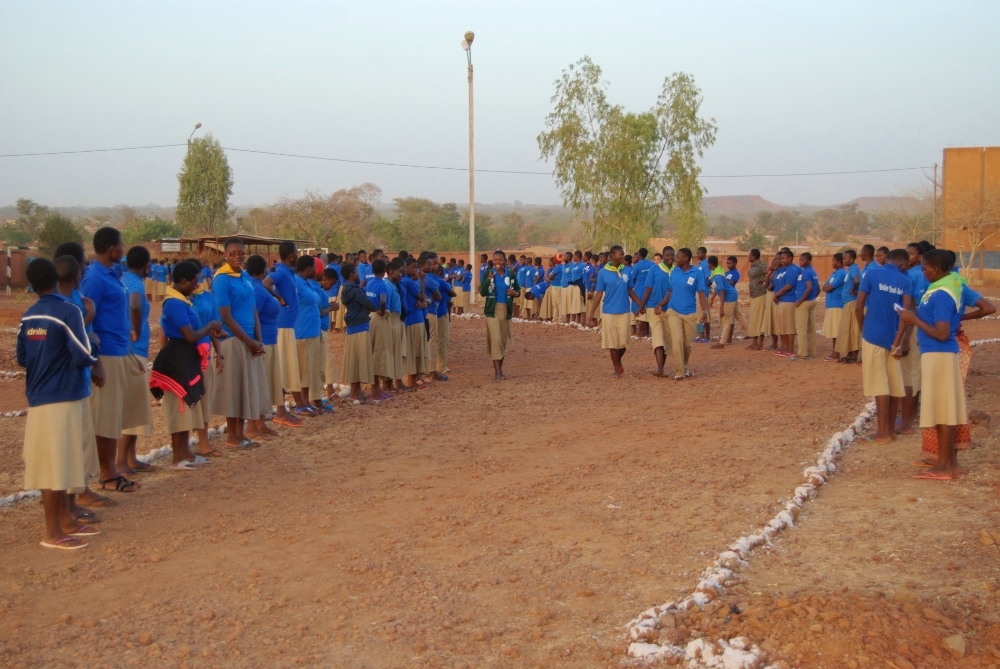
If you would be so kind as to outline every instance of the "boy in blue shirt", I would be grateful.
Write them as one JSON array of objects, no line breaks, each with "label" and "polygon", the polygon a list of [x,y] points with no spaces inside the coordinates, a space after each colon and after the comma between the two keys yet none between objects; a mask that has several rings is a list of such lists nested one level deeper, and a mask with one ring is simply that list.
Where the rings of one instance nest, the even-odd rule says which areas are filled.
[{"label": "boy in blue shirt", "polygon": [[866,397],[875,397],[878,423],[878,429],[871,441],[878,443],[887,443],[895,439],[894,424],[900,401],[904,396],[902,376],[898,358],[894,355],[902,344],[905,327],[899,316],[899,309],[912,309],[912,282],[902,271],[908,263],[908,255],[904,249],[895,249],[888,254],[888,260],[882,268],[869,268],[861,281],[854,311],[862,332],[861,346],[864,393]]},{"label": "boy in blue shirt", "polygon": [[[717,296],[720,300],[720,310],[719,314],[720,328],[720,342],[711,345],[711,349],[723,349],[727,341],[732,336],[733,322],[738,302],[738,293],[735,287],[720,269],[717,256],[712,255],[708,257],[709,266],[712,271],[711,280],[715,294],[709,299],[709,309],[711,309],[713,301]],[[744,320],[744,329],[746,329]]]},{"label": "boy in blue shirt", "polygon": [[835,253],[832,259],[832,273],[822,288],[826,302],[824,315],[823,336],[832,340],[832,353],[823,360],[828,362],[839,362],[839,355],[836,350],[836,341],[843,313],[842,287],[847,273],[843,268],[843,253]]},{"label": "boy in blue shirt", "polygon": [[[696,254],[691,264],[703,273],[706,288],[705,297],[707,303],[710,298],[712,270],[707,259],[707,247],[701,246],[696,249]],[[710,318],[704,322],[698,322],[696,328],[697,332],[697,336],[693,341],[696,343],[711,343],[710,326]]]},{"label": "boy in blue shirt", "polygon": [[799,265],[800,271],[795,288],[797,357],[804,359],[814,359],[816,355],[816,326],[815,313],[816,301],[819,291],[819,281],[818,276],[811,264],[813,259],[811,253],[805,252],[799,255]]},{"label": "boy in blue shirt", "polygon": [[709,318],[707,291],[707,284],[704,272],[691,264],[692,255],[690,249],[682,248],[676,252],[675,264],[670,274],[670,290],[665,299],[669,306],[667,312],[670,329],[676,368],[674,379],[678,381],[694,376],[689,367],[690,355],[697,324],[706,322]]},{"label": "boy in blue shirt", "polygon": [[[98,362],[91,350],[80,309],[69,300],[57,293],[58,274],[55,265],[45,258],[38,258],[29,263],[26,274],[29,284],[40,299],[23,314],[17,336],[16,353],[18,364],[25,368],[26,394],[29,406],[24,439],[24,489],[41,489],[46,526],[41,545],[46,548],[76,550],[88,546],[82,537],[98,535],[100,531],[78,523],[70,514],[69,490],[86,488],[86,470],[84,443],[89,408],[86,399],[91,393],[91,377],[84,372]],[[93,371],[93,382],[99,386],[105,381],[99,369]]]},{"label": "boy in blue shirt", "polygon": [[622,363],[622,359],[630,344],[631,301],[640,302],[631,286],[629,275],[623,272],[624,251],[621,246],[616,245],[611,248],[609,262],[599,271],[593,303],[588,312],[588,322],[593,316],[594,305],[603,303],[602,326],[602,348],[609,351],[614,370],[613,378],[617,380],[623,377],[625,373]]},{"label": "boy in blue shirt", "polygon": [[777,310],[775,319],[779,338],[779,345],[774,355],[784,357],[794,356],[795,349],[794,344],[796,330],[795,311],[795,289],[800,271],[792,262],[793,256],[790,250],[780,251],[781,265],[773,275],[774,295],[773,301]]},{"label": "boy in blue shirt", "polygon": [[[735,255],[726,257],[726,266],[725,277],[732,287],[736,289],[738,294],[738,283],[741,277],[741,273],[737,268],[738,260]],[[741,311],[739,300],[737,299],[734,306],[733,321],[738,322],[743,329],[745,334],[749,332],[750,327],[746,318]],[[733,327],[727,332],[724,343],[729,344],[733,344],[733,337],[735,328]]]}]

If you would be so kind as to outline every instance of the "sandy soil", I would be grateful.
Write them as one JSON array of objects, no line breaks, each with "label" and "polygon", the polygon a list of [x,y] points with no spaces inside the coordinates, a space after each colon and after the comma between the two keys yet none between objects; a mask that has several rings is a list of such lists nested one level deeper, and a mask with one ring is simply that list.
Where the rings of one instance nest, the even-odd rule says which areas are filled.
[{"label": "sandy soil", "polygon": [[[345,407],[252,452],[230,455],[198,473],[160,471],[143,477],[143,489],[103,512],[102,534],[80,555],[38,549],[40,508],[28,503],[0,513],[0,666],[381,667],[604,667],[624,662],[624,623],[648,607],[691,591],[701,570],[732,540],[771,518],[828,437],[854,418],[862,406],[860,368],[806,361],[792,363],[736,346],[718,352],[697,346],[692,367],[699,378],[681,383],[654,378],[649,342],[638,342],[625,358],[630,377],[615,383],[596,334],[558,327],[516,325],[504,384],[492,384],[482,321],[453,321],[452,381],[376,407]],[[679,641],[699,632],[747,635],[766,646],[772,659],[800,667],[893,666],[988,666],[998,634],[997,547],[978,544],[980,529],[998,529],[995,427],[973,433],[981,448],[965,459],[973,472],[956,484],[919,484],[907,478],[918,447],[914,437],[884,448],[857,444],[846,455],[844,468],[773,548],[756,556],[741,585],[702,612],[675,622]],[[0,496],[18,490],[24,418],[3,420],[0,436]],[[969,394],[972,407],[997,411],[996,346],[977,349]],[[962,661],[951,659],[940,640],[965,625],[970,652]],[[156,411],[156,436],[140,440],[140,451],[167,443]],[[1000,323],[970,326],[974,339],[999,335]],[[13,381],[3,383],[4,403],[15,398]],[[722,604],[738,606],[726,622]]]}]

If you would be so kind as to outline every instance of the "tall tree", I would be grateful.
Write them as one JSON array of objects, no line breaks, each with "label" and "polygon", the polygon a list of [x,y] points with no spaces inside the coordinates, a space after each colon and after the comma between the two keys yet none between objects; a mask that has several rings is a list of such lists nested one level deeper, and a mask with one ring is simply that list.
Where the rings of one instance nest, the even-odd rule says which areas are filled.
[{"label": "tall tree", "polygon": [[68,218],[58,213],[52,213],[47,216],[38,233],[39,248],[45,255],[50,256],[60,244],[67,242],[83,243],[83,236],[81,228]]},{"label": "tall tree", "polygon": [[222,147],[212,134],[188,141],[187,151],[181,171],[178,175],[179,189],[176,216],[178,222],[187,233],[224,234],[229,231],[229,197],[232,193],[233,185],[232,172]]},{"label": "tall tree", "polygon": [[545,121],[547,129],[537,137],[542,158],[554,161],[553,174],[563,197],[564,206],[570,207],[584,223],[587,239],[595,244],[622,243],[632,248],[644,245],[655,232],[658,215],[667,209],[683,244],[696,245],[704,238],[705,218],[701,210],[703,190],[698,182],[700,171],[696,161],[715,140],[716,124],[699,116],[701,95],[691,76],[680,72],[666,78],[654,108],[642,113],[629,112],[608,102],[601,70],[588,56],[565,69],[552,99],[554,108]]}]

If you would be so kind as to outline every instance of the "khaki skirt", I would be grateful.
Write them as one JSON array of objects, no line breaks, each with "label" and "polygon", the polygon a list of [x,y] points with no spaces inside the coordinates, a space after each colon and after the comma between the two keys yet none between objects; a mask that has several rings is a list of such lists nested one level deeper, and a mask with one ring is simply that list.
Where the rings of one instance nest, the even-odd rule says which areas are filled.
[{"label": "khaki skirt", "polygon": [[372,353],[372,367],[374,376],[392,379],[395,368],[393,359],[392,344],[393,333],[388,311],[384,317],[375,312],[371,316],[371,324],[370,337]]},{"label": "khaki skirt", "polygon": [[332,385],[338,383],[337,362],[336,353],[329,347],[329,333],[326,331],[321,331],[320,338],[323,357],[324,361],[323,376],[323,382],[327,385]]},{"label": "khaki skirt", "polygon": [[151,372],[148,367],[148,358],[136,355],[135,357],[141,362],[145,373],[143,377],[143,388],[141,393],[137,385],[134,392],[127,392],[123,398],[125,403],[123,413],[133,416],[138,420],[141,415],[145,418],[144,424],[123,429],[121,434],[131,436],[152,436],[152,413],[151,409],[152,397],[148,391]]},{"label": "khaki skirt", "polygon": [[346,336],[341,377],[341,384],[348,385],[354,383],[373,384],[373,363],[371,351],[371,339],[369,330]]},{"label": "khaki skirt", "polygon": [[405,326],[405,347],[404,368],[406,376],[427,373],[429,369],[429,348],[424,323]]},{"label": "khaki skirt", "polygon": [[280,375],[280,362],[276,345],[264,345],[265,353],[263,357],[264,376],[261,380],[260,397],[263,412],[267,417],[273,413],[273,407],[283,405],[284,398]]},{"label": "khaki skirt", "polygon": [[835,351],[843,356],[851,352],[860,350],[861,336],[860,328],[855,313],[855,302],[852,301],[845,304],[842,311],[840,326],[838,330],[836,347]]},{"label": "khaki skirt", "polygon": [[665,352],[670,352],[672,346],[670,330],[667,318],[667,312],[664,310],[658,315],[652,310],[647,311],[650,325],[651,343],[654,350],[662,347]]},{"label": "khaki skirt", "polygon": [[496,303],[494,317],[487,317],[486,348],[492,360],[502,360],[506,357],[507,346],[511,336],[510,322],[507,318],[507,309],[506,304]]},{"label": "khaki skirt", "polygon": [[224,364],[221,372],[215,371],[215,386],[212,401],[213,410],[216,415],[247,420],[258,420],[264,412],[260,390],[265,375],[262,357],[254,358],[246,344],[235,337],[230,337],[220,342],[220,350],[224,358]]},{"label": "khaki skirt", "polygon": [[89,408],[85,399],[48,404],[30,408],[26,420],[23,455],[25,464],[24,475],[24,489],[29,490],[35,489],[61,491],[84,488],[86,484],[86,465],[83,441],[85,430],[85,413]]},{"label": "khaki skirt", "polygon": [[792,335],[796,334],[795,307],[795,302],[779,302],[775,307],[775,328],[772,334],[785,335]]},{"label": "khaki skirt", "polygon": [[547,320],[553,318],[553,309],[552,298],[553,292],[551,287],[546,290],[539,303],[538,310],[538,316],[540,319]]},{"label": "khaki skirt", "polygon": [[299,391],[304,385],[300,375],[301,369],[298,358],[298,347],[293,328],[279,328],[277,345],[281,369],[281,378],[284,389],[288,391]]},{"label": "khaki skirt", "polygon": [[967,425],[968,416],[965,393],[959,361],[959,353],[930,352],[921,354],[921,397],[920,428],[930,428],[939,425]]},{"label": "khaki skirt", "polygon": [[768,298],[766,294],[761,296],[750,299],[750,312],[749,329],[747,333],[747,338],[755,338],[761,336],[768,336],[770,327],[770,319],[767,307],[767,302]]},{"label": "khaki skirt", "polygon": [[93,386],[91,401],[92,418],[95,434],[101,437],[115,439],[120,438],[124,429],[144,426],[151,422],[150,409],[150,396],[146,368],[137,356],[130,354],[123,356],[99,356],[107,378],[103,387]]},{"label": "khaki skirt", "polygon": [[341,308],[332,312],[333,316],[332,321],[332,327],[337,330],[343,330],[346,328],[344,320],[346,311],[342,305],[342,291],[343,287],[338,288],[337,301],[341,306]]},{"label": "khaki skirt", "polygon": [[843,314],[843,308],[839,307],[826,309],[824,314],[823,329],[823,337],[833,339],[838,337],[841,322]]},{"label": "khaki skirt", "polygon": [[162,404],[167,430],[170,434],[205,429],[206,419],[202,411],[201,401],[193,407],[188,406],[175,394],[167,391],[163,398]]},{"label": "khaki skirt", "polygon": [[602,317],[601,331],[602,349],[626,349],[629,347],[630,337],[631,313],[626,313],[620,314],[612,314],[604,313]]},{"label": "khaki skirt", "polygon": [[[297,359],[299,370],[298,374],[302,388],[309,388],[310,400],[322,397],[324,367],[323,348],[320,336],[309,338],[296,340]],[[300,388],[293,388],[292,390],[300,391]]]},{"label": "khaki skirt", "polygon": [[405,370],[404,355],[406,339],[405,338],[405,327],[399,313],[389,312],[389,319],[390,341],[390,350],[392,362],[392,369],[391,378],[401,380],[405,375]]},{"label": "khaki skirt", "polygon": [[765,292],[766,301],[765,306],[766,315],[765,320],[764,336],[773,336],[778,334],[777,323],[777,311],[774,302],[774,290]]}]

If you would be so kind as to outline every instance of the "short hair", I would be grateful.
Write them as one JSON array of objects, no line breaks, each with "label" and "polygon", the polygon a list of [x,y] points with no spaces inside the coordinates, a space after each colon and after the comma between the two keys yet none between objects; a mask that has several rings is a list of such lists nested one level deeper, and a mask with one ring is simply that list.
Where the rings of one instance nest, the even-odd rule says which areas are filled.
[{"label": "short hair", "polygon": [[417,265],[418,261],[411,254],[404,259],[404,268],[413,265]]},{"label": "short hair", "polygon": [[512,264],[516,264],[517,260],[516,256],[514,254],[510,254],[508,258],[508,262]]},{"label": "short hair", "polygon": [[682,254],[686,255],[689,259],[692,257],[692,252],[689,248],[685,247],[682,247],[676,251],[676,255],[680,255]]},{"label": "short hair", "polygon": [[315,263],[313,257],[309,255],[302,255],[297,259],[295,268],[296,272],[300,272],[304,271],[310,267],[314,267]]},{"label": "short hair", "polygon": [[641,258],[645,259],[648,255],[648,250],[644,247],[642,247],[637,250],[636,255]]},{"label": "short hair", "polygon": [[936,249],[934,245],[928,241],[922,239],[919,243],[921,249],[921,253],[925,255],[928,251]]},{"label": "short hair", "polygon": [[327,267],[323,270],[322,275],[324,278],[332,279],[335,283],[339,278],[337,272],[333,268]]},{"label": "short hair", "polygon": [[405,250],[400,250],[398,254],[399,258],[403,259],[404,261],[408,256],[409,258],[409,253]]},{"label": "short hair", "polygon": [[800,257],[806,258],[807,260],[811,262],[813,258],[812,254],[809,252],[804,252],[800,254]]},{"label": "short hair", "polygon": [[492,254],[494,257],[499,254],[500,255],[505,257],[506,259],[506,255],[504,251],[500,249],[496,249]]},{"label": "short hair", "polygon": [[954,254],[949,251],[942,249],[932,249],[923,255],[922,262],[932,266],[945,273],[950,272],[954,265]]},{"label": "short hair", "polygon": [[624,251],[623,247],[619,245],[615,245],[610,248],[610,249],[609,253],[613,253],[616,251]]},{"label": "short hair", "polygon": [[402,270],[403,264],[397,259],[395,259],[386,264],[386,271],[390,272],[394,270]]},{"label": "short hair", "polygon": [[874,254],[875,250],[875,247],[871,244],[864,244],[861,249],[862,253],[866,252],[870,254]]},{"label": "short hair", "polygon": [[249,257],[245,263],[246,271],[252,276],[260,276],[266,274],[267,268],[267,263],[264,257],[258,254],[254,254]]},{"label": "short hair", "polygon": [[372,251],[372,255],[377,257],[384,253],[382,249],[376,249]]},{"label": "short hair", "polygon": [[57,246],[53,255],[54,258],[58,258],[64,256],[72,256],[81,266],[85,261],[85,253],[81,244],[72,241],[68,242],[64,242]]},{"label": "short hair", "polygon": [[195,265],[200,271],[203,267],[202,262],[196,258],[193,257],[184,259],[184,262],[189,262]]},{"label": "short hair", "polygon": [[230,246],[237,244],[245,248],[245,244],[243,240],[239,237],[234,236],[226,239],[224,243],[224,250],[228,250]]},{"label": "short hair", "polygon": [[44,258],[36,258],[29,263],[26,270],[26,277],[32,289],[36,293],[40,293],[49,291],[56,287],[58,280],[58,274],[55,266],[53,262]]},{"label": "short hair", "polygon": [[633,258],[634,257],[630,254],[626,254],[624,257],[624,261],[630,263],[632,262]]},{"label": "short hair", "polygon": [[666,245],[668,246],[664,246],[661,252],[666,253],[667,251],[674,252],[675,252],[675,248],[670,245]]},{"label": "short hair", "polygon": [[380,275],[385,273],[386,269],[386,261],[380,258],[372,262],[372,272],[376,275]]},{"label": "short hair", "polygon": [[128,250],[126,257],[126,264],[129,269],[141,269],[150,263],[150,253],[144,246],[134,246]]},{"label": "short hair", "polygon": [[366,254],[367,256],[367,251],[366,251],[363,249],[359,249],[356,253],[356,255]]},{"label": "short hair", "polygon": [[887,254],[891,251],[888,247],[884,246],[881,246],[875,251],[880,252],[882,252]]},{"label": "short hair", "polygon": [[785,248],[780,251],[781,255],[789,257],[794,257],[793,253],[790,249],[786,248]]},{"label": "short hair", "polygon": [[698,252],[702,252],[707,253],[707,248],[703,246],[699,246],[697,249]]},{"label": "short hair", "polygon": [[917,250],[918,254],[923,254],[921,243],[919,242],[911,242],[906,245],[905,249],[913,248]]},{"label": "short hair", "polygon": [[707,257],[707,262],[708,260],[709,265],[713,265],[717,266],[719,265],[719,261],[717,256],[713,255]]},{"label": "short hair", "polygon": [[80,263],[73,257],[69,255],[57,256],[54,262],[57,274],[59,283],[69,283],[80,277]]},{"label": "short hair", "polygon": [[173,281],[175,282],[186,280],[195,280],[199,274],[199,270],[195,264],[187,261],[183,261],[176,264],[173,270]]},{"label": "short hair", "polygon": [[738,258],[735,256],[730,255],[730,256],[727,257],[727,261],[731,261],[735,264],[736,263],[738,263]]},{"label": "short hair", "polygon": [[121,242],[122,237],[118,229],[111,227],[102,227],[95,232],[93,239],[93,246],[96,254],[102,254],[106,253],[114,246]]},{"label": "short hair", "polygon": [[909,254],[904,248],[897,248],[888,252],[887,257],[887,262],[898,263],[909,263]]},{"label": "short hair", "polygon": [[853,260],[857,258],[857,252],[853,249],[847,249],[842,253],[842,257],[850,256]]},{"label": "short hair", "polygon": [[345,281],[349,281],[353,277],[357,275],[357,271],[356,266],[352,263],[344,263],[341,268],[341,275]]},{"label": "short hair", "polygon": [[294,241],[286,240],[279,243],[278,250],[279,258],[283,261],[297,253],[297,246]]},{"label": "short hair", "polygon": [[843,259],[843,253],[837,253],[833,254],[833,259],[837,261],[842,263]]},{"label": "short hair", "polygon": [[760,259],[761,255],[761,253],[759,249],[754,248],[749,251],[749,256],[756,259]]}]

